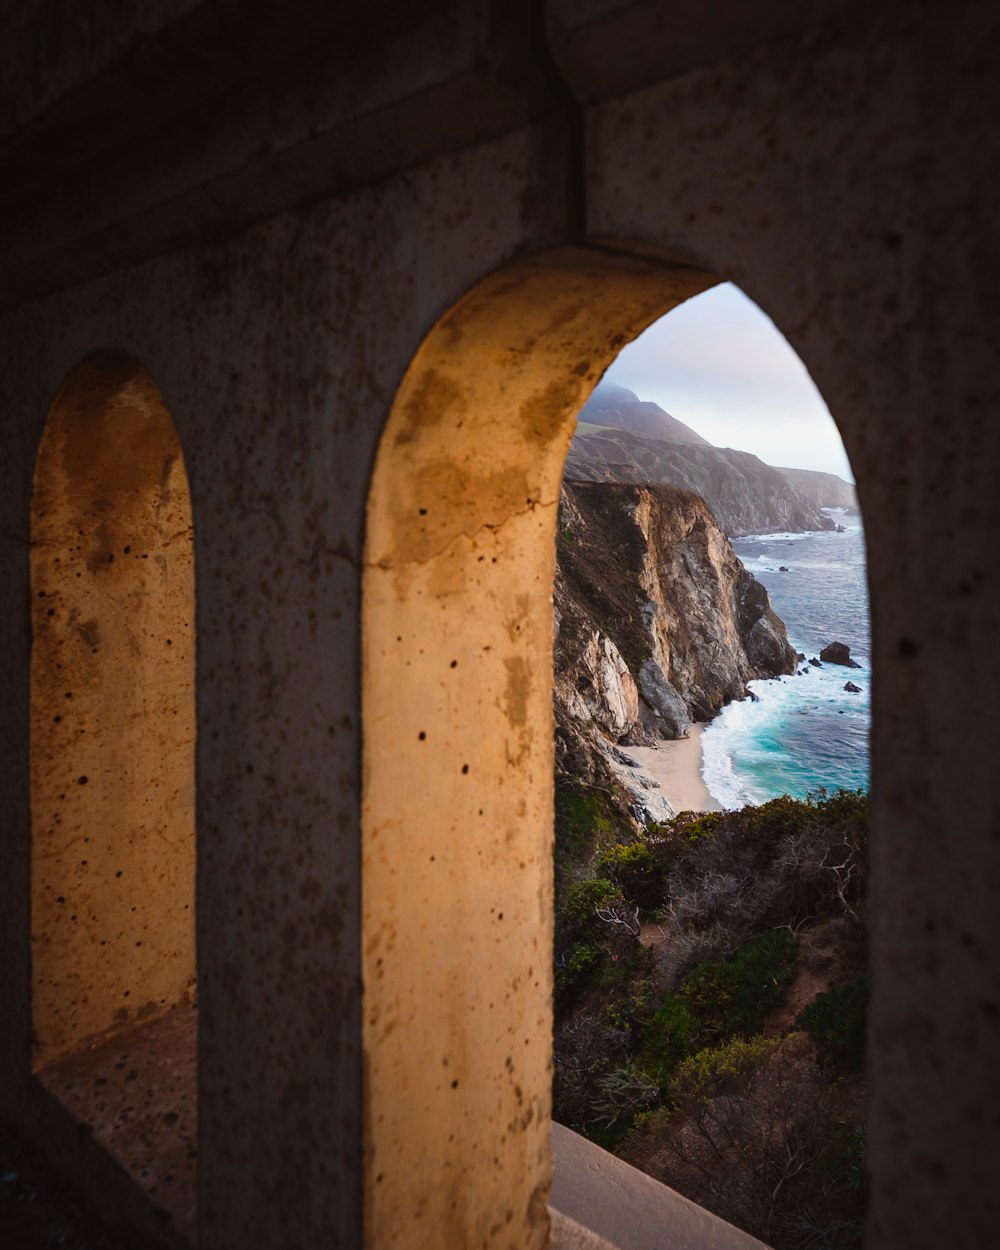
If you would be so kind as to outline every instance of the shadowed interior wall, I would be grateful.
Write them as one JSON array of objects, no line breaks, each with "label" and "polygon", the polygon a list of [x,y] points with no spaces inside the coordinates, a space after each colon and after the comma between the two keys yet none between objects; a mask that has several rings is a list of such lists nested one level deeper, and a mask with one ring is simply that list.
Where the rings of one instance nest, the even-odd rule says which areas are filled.
[{"label": "shadowed interior wall", "polygon": [[579,408],[618,350],[655,318],[716,279],[686,266],[566,249],[506,269],[485,280],[438,322],[419,350],[396,397],[380,446],[369,502],[363,614],[364,662],[363,962],[366,1084],[366,1246],[412,1250],[472,1245],[536,1250],[547,1243],[551,1059],[553,740],[551,684],[552,604],[557,506],[563,463]]},{"label": "shadowed interior wall", "polygon": [[194,580],[191,505],[181,448],[170,414],[150,377],[130,357],[98,352],[74,370],[54,400],[39,450],[32,503],[31,807],[32,811],[32,992],[35,1068],[41,1068],[87,1041],[163,1013],[193,993],[195,977],[194,912]]}]

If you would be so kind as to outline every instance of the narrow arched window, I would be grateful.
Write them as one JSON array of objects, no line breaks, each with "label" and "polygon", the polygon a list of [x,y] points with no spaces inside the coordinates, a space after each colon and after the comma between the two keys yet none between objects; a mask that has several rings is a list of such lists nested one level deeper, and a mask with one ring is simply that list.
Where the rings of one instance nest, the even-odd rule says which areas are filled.
[{"label": "narrow arched window", "polygon": [[195,819],[194,564],[191,504],[181,446],[170,414],[149,374],[124,353],[104,352],[87,357],[64,382],[49,412],[36,464],[31,519],[32,652],[31,673],[32,957],[33,1066],[42,1081],[183,1225],[192,1224],[195,1127]]}]

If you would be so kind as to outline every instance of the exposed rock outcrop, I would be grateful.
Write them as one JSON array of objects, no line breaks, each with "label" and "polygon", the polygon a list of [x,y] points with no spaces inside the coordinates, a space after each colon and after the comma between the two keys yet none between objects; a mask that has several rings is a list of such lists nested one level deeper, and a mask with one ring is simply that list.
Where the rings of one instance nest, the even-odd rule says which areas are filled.
[{"label": "exposed rock outcrop", "polygon": [[796,660],[782,623],[771,608],[766,591],[741,564],[705,502],[693,493],[674,487],[566,481],[561,495],[555,604],[555,698],[558,763],[564,769],[590,781],[613,772],[630,790],[648,818],[662,819],[670,813],[662,796],[651,795],[633,769],[614,755],[613,746],[687,736],[692,721],[708,721],[726,702],[746,696],[749,679],[794,672]]}]

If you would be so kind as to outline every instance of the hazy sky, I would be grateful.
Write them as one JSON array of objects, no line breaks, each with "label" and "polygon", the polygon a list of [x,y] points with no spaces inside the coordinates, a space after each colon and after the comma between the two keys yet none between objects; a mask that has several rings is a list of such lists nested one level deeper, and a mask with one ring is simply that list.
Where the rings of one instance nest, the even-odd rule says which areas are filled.
[{"label": "hazy sky", "polygon": [[641,400],[652,400],[714,444],[752,452],[771,465],[823,470],[854,480],[838,431],[803,364],[768,317],[736,287],[727,282],[696,296],[661,318],[623,350],[607,372],[605,379],[633,390]]}]

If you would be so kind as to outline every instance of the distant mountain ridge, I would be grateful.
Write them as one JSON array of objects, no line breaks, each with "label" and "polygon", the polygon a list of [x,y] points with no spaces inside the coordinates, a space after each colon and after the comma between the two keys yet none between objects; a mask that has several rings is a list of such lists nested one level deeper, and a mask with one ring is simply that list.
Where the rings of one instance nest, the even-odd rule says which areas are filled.
[{"label": "distant mountain ridge", "polygon": [[835,523],[819,508],[857,506],[852,486],[833,474],[771,467],[751,453],[716,447],[651,401],[642,401],[627,388],[604,382],[599,384],[579,415],[579,424],[566,462],[565,476],[572,481],[608,481],[681,486],[703,497],[728,535],[832,529]]},{"label": "distant mountain ridge", "polygon": [[709,447],[709,441],[669,414],[653,401],[641,401],[633,391],[615,384],[603,382],[596,387],[579,415],[579,421],[607,428],[624,430],[637,435],[643,435],[670,442],[687,443]]}]

